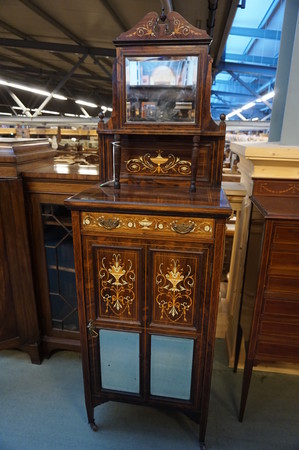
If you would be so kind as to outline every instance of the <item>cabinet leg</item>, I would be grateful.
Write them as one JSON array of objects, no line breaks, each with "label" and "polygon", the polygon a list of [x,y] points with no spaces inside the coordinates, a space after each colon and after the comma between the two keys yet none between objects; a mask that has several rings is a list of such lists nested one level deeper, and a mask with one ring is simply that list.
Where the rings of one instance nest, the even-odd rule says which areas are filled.
[{"label": "cabinet leg", "polygon": [[86,408],[88,420],[88,422],[92,430],[96,432],[99,429],[95,422],[94,415],[94,408],[91,403],[90,401],[90,403],[86,401]]},{"label": "cabinet leg", "polygon": [[200,418],[199,431],[199,439],[200,449],[202,450],[206,450],[205,442],[205,438],[207,425],[207,415],[206,415],[203,413]]},{"label": "cabinet leg", "polygon": [[235,350],[234,369],[233,369],[236,374],[237,370],[239,359],[241,345],[242,339],[242,329],[240,325],[241,324],[238,324],[237,333]]},{"label": "cabinet leg", "polygon": [[93,420],[89,422],[89,424],[93,432],[94,430],[94,432],[98,431],[99,428],[96,424],[94,418]]},{"label": "cabinet leg", "polygon": [[241,399],[239,417],[239,421],[242,422],[243,420],[244,413],[250,384],[252,374],[253,366],[253,360],[250,360],[246,359],[244,370],[242,388]]},{"label": "cabinet leg", "polygon": [[42,361],[41,354],[40,344],[30,344],[29,345],[25,345],[20,347],[21,349],[29,354],[31,361],[32,364],[36,364],[40,365]]}]

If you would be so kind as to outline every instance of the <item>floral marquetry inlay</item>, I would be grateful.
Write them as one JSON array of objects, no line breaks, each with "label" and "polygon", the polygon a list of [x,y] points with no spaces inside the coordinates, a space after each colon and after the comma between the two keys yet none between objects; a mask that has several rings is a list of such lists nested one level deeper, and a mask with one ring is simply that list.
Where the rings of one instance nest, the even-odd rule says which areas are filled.
[{"label": "floral marquetry inlay", "polygon": [[124,262],[120,254],[114,253],[109,261],[106,257],[102,257],[98,274],[99,278],[99,290],[100,300],[105,306],[105,314],[111,313],[116,316],[121,316],[125,315],[130,317],[132,314],[132,309],[133,305],[136,301],[135,288],[136,277],[132,262],[129,258]]},{"label": "floral marquetry inlay", "polygon": [[202,40],[206,43],[209,43],[211,39],[204,30],[201,30],[188,23],[179,13],[171,11],[166,15],[162,15],[160,16],[155,12],[148,13],[137,25],[130,30],[121,34],[116,40],[116,42],[120,41],[135,40],[146,40],[185,39],[193,39]]},{"label": "floral marquetry inlay", "polygon": [[159,150],[156,156],[152,156],[148,153],[137,158],[134,158],[126,162],[126,168],[128,172],[133,173],[144,173],[160,175],[168,174],[191,175],[191,162],[189,161],[182,160],[170,153],[167,157],[162,156],[162,152]]},{"label": "floral marquetry inlay", "polygon": [[214,220],[212,219],[194,218],[190,219],[179,217],[151,216],[133,215],[125,215],[123,214],[115,215],[108,213],[106,214],[82,212],[82,220],[83,230],[90,230],[94,231],[99,230],[110,233],[121,231],[129,231],[134,237],[151,231],[151,235],[158,235],[163,234],[172,236],[175,235],[185,235],[190,233],[195,234],[199,237],[213,237],[214,229]]},{"label": "floral marquetry inlay", "polygon": [[179,260],[172,259],[168,267],[167,268],[163,262],[159,266],[159,270],[156,276],[157,295],[155,300],[160,310],[160,320],[165,318],[169,321],[176,322],[181,319],[185,322],[187,322],[187,315],[192,306],[193,302],[194,278],[190,265],[182,266]]}]

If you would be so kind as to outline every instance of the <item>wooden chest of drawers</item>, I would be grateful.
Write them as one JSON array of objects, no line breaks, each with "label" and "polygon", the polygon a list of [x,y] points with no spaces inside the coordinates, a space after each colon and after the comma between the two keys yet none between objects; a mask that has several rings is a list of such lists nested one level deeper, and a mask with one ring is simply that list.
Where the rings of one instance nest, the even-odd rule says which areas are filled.
[{"label": "wooden chest of drawers", "polygon": [[245,340],[246,355],[240,415],[240,421],[243,417],[250,381],[253,366],[265,362],[269,364],[278,362],[299,363],[299,216],[298,197],[253,196],[252,200],[253,206],[251,218],[240,316],[239,329],[237,340],[235,368],[236,369],[242,334]]}]

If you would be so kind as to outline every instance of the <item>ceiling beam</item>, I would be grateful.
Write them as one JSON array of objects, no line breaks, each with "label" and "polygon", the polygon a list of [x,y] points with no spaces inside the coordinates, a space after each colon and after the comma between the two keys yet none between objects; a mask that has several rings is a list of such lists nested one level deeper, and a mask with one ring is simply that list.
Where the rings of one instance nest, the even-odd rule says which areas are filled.
[{"label": "ceiling beam", "polygon": [[17,113],[15,109],[13,108],[9,99],[6,95],[6,94],[2,89],[0,92],[1,97],[5,100],[5,104],[2,104],[2,106],[3,106],[10,109],[10,110],[14,116],[17,116]]},{"label": "ceiling beam", "polygon": [[281,31],[269,29],[258,28],[258,29],[254,28],[244,27],[232,27],[230,31],[230,35],[235,35],[245,37],[264,39],[280,40],[281,36]]},{"label": "ceiling beam", "polygon": [[30,0],[18,0],[22,3],[29,8],[34,12],[56,28],[58,29],[64,34],[72,40],[80,45],[81,43],[79,38],[73,33],[65,27],[59,22],[51,16],[45,12],[45,11]]},{"label": "ceiling beam", "polygon": [[[70,39],[75,42],[80,46],[87,47],[86,42],[69,30],[68,28],[63,25],[52,16],[44,11],[43,9],[38,6],[31,0],[19,0],[38,15],[58,29]],[[103,70],[103,67],[94,59],[92,54],[90,54],[96,64]],[[104,72],[107,72],[106,68]]]},{"label": "ceiling beam", "polygon": [[44,42],[26,39],[27,40],[0,38],[0,46],[6,47],[19,48],[41,50],[49,51],[53,52],[53,51],[65,53],[82,54],[100,56],[105,56],[115,57],[115,49],[104,48],[83,46],[81,45],[63,44],[51,42]]},{"label": "ceiling beam", "polygon": [[[33,66],[27,65],[19,65],[19,61],[10,58],[9,61],[15,64],[14,66],[6,64],[0,64],[0,70],[8,72],[13,72],[19,74],[24,74],[27,76],[37,75],[41,78],[45,77],[49,77],[53,79],[60,79],[68,73],[64,71],[41,69]],[[88,80],[98,81],[102,81],[111,82],[111,77],[107,77],[89,74],[84,74],[82,73],[78,74],[74,73],[72,76],[72,79],[89,81]],[[7,62],[6,57],[3,57],[3,61]],[[1,62],[1,56],[0,59]]]},{"label": "ceiling beam", "polygon": [[[245,101],[245,102],[247,101],[246,98],[253,98],[251,97],[253,96],[248,93],[244,92],[237,92],[233,90],[228,91],[224,90],[214,89],[212,87],[211,94],[212,95],[216,95],[218,94],[222,96],[230,96],[231,98],[238,97],[242,98],[243,96],[242,102]],[[243,98],[246,97],[245,99]]]},{"label": "ceiling beam", "polygon": [[261,95],[260,94],[255,91],[257,90],[252,89],[251,86],[244,82],[239,76],[232,72],[229,72],[233,78],[249,91],[254,97],[260,100],[271,110],[272,110],[272,106],[267,100],[263,100]]},{"label": "ceiling beam", "polygon": [[110,15],[115,21],[118,24],[122,31],[126,31],[130,29],[132,25],[130,25],[127,23],[122,19],[121,19],[119,15],[111,5],[111,2],[107,0],[99,0],[100,2],[105,8],[109,13]]},{"label": "ceiling beam", "polygon": [[[278,10],[282,5],[282,4],[281,0],[273,0],[271,4],[259,25],[259,29],[263,29],[267,28],[270,22]],[[253,48],[256,44],[256,39],[252,39],[247,46],[245,50],[245,53],[249,53]]]},{"label": "ceiling beam", "polygon": [[231,3],[229,11],[227,16],[225,25],[218,50],[217,55],[211,55],[215,57],[214,58],[213,66],[217,68],[219,64],[223,53],[230,30],[239,4],[239,0],[231,0]]},{"label": "ceiling beam", "polygon": [[[29,61],[37,63],[38,65],[45,66],[53,70],[57,70],[59,68],[58,67],[39,58],[30,54],[30,55],[26,53],[27,52],[16,48],[14,48],[10,51],[14,54],[22,58],[23,60],[24,58],[27,59]],[[4,54],[4,57],[5,61],[13,61],[13,58],[5,56]],[[19,59],[18,58],[17,62],[20,63]]]},{"label": "ceiling beam", "polygon": [[20,37],[20,38],[24,39],[28,39],[29,36],[26,34],[17,29],[0,19],[0,27],[1,27],[7,31],[11,32],[10,33]]},{"label": "ceiling beam", "polygon": [[166,16],[169,12],[174,11],[174,8],[172,0],[160,0],[161,2],[161,7],[166,9]]},{"label": "ceiling beam", "polygon": [[228,60],[252,63],[264,65],[268,65],[272,67],[276,67],[277,65],[277,57],[269,57],[261,56],[246,54],[240,54],[226,53],[225,55],[225,59]]},{"label": "ceiling beam", "polygon": [[[1,20],[0,22],[0,26],[8,31],[13,34],[14,34],[25,41],[19,40],[7,40],[12,42],[12,46],[7,42],[6,47],[13,47],[15,48],[14,52],[22,56],[29,57],[27,58],[34,59],[30,57],[16,49],[16,44],[20,48],[31,48],[25,44],[31,42],[33,46],[38,41],[31,36],[24,33]],[[54,49],[45,49],[46,50],[51,51],[54,56],[72,66],[76,63],[64,54],[60,53]],[[58,67],[40,60],[39,61],[36,57],[35,61],[43,66],[43,65],[59,71]],[[81,70],[87,73],[96,75],[95,73],[84,67],[81,67]],[[74,46],[75,50],[78,46]],[[39,48],[37,43],[37,50]]]},{"label": "ceiling beam", "polygon": [[222,71],[231,71],[239,73],[251,75],[261,77],[267,77],[272,78],[276,76],[276,67],[263,66],[252,64],[235,63],[231,62],[221,61],[215,70],[216,74]]},{"label": "ceiling beam", "polygon": [[75,70],[83,63],[86,58],[86,55],[83,55],[73,67],[58,84],[48,97],[45,99],[35,112],[33,116],[34,117],[36,117],[52,98],[55,93],[56,95],[66,82],[72,75]]},{"label": "ceiling beam", "polygon": [[28,109],[22,102],[18,97],[17,95],[12,92],[9,88],[6,88],[8,92],[13,99],[16,103],[18,106],[22,108],[22,112],[28,117],[33,117]]}]

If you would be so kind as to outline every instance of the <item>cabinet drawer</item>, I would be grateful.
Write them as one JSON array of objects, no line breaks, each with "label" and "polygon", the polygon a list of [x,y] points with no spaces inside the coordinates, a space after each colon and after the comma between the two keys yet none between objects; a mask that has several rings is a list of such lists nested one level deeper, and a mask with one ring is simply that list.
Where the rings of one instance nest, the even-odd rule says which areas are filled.
[{"label": "cabinet drawer", "polygon": [[294,295],[298,294],[299,290],[299,277],[292,276],[276,275],[272,275],[270,274],[267,279],[265,289],[266,289],[266,293],[270,295],[271,293],[279,295],[282,297],[287,298]]},{"label": "cabinet drawer", "polygon": [[214,237],[214,219],[207,218],[188,218],[172,216],[159,216],[130,214],[100,213],[81,212],[81,228],[84,233],[88,231],[112,234],[121,232],[129,235],[133,237],[149,235],[150,236],[179,237],[195,235],[197,240],[201,238],[206,239]]},{"label": "cabinet drawer", "polygon": [[295,317],[299,317],[299,299],[293,298],[288,298],[290,299],[278,297],[277,298],[273,297],[269,297],[265,299],[263,311],[264,314],[277,314],[285,316]]},{"label": "cabinet drawer", "polygon": [[299,277],[299,252],[285,251],[276,251],[272,250],[270,254],[268,272],[271,275],[280,275],[294,277],[298,279]]},{"label": "cabinet drawer", "polygon": [[295,362],[299,362],[299,354],[298,347],[299,349],[299,344],[298,340],[290,341],[289,339],[285,339],[278,342],[273,341],[259,340],[257,343],[255,359],[265,361],[280,361]]},{"label": "cabinet drawer", "polygon": [[270,318],[265,319],[264,317],[261,321],[260,328],[260,334],[264,336],[273,336],[280,337],[284,336],[286,337],[291,336],[295,336],[293,337],[299,336],[299,319],[294,321],[291,317],[286,317],[285,320],[280,316],[277,320]]},{"label": "cabinet drawer", "polygon": [[291,245],[293,249],[295,245],[298,249],[299,245],[299,226],[297,225],[276,225],[275,228],[273,239],[273,244],[276,248],[280,247],[283,249],[286,247],[284,246]]}]

